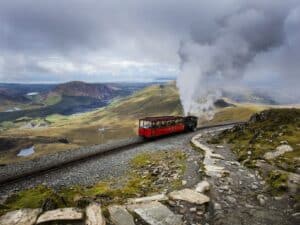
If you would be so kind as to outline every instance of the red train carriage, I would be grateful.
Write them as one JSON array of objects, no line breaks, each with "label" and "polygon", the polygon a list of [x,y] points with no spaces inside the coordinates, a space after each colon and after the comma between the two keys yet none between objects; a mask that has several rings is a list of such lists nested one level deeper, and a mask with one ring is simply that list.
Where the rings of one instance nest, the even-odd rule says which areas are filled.
[{"label": "red train carriage", "polygon": [[147,117],[139,120],[139,136],[145,137],[146,138],[150,138],[162,136],[174,133],[178,133],[183,132],[189,130],[194,130],[197,125],[197,117],[193,117],[189,116],[190,117],[168,116],[164,116],[162,117]]}]

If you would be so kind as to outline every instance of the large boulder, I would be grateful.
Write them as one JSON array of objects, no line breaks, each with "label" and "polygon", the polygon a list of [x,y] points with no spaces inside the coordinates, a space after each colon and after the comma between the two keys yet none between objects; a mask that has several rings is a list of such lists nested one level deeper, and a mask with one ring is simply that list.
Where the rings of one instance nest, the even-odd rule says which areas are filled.
[{"label": "large boulder", "polygon": [[38,216],[41,212],[43,210],[39,209],[21,209],[19,210],[18,210],[6,213],[6,214],[1,217],[0,218],[0,224],[3,225],[31,225],[35,224],[36,221]]},{"label": "large boulder", "polygon": [[173,213],[169,208],[162,204],[156,201],[153,202],[133,205],[131,205],[127,206],[128,210],[134,213],[140,217],[146,224],[151,225],[183,225],[182,216]]}]

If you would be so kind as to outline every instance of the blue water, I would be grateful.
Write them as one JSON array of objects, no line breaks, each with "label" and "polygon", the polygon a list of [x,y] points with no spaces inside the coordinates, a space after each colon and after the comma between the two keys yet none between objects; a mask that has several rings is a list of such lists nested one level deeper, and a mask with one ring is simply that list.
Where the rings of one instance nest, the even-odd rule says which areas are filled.
[{"label": "blue water", "polygon": [[32,146],[28,148],[25,148],[21,150],[20,151],[17,155],[17,156],[21,157],[25,157],[30,155],[34,153],[35,151],[34,150],[34,146]]}]

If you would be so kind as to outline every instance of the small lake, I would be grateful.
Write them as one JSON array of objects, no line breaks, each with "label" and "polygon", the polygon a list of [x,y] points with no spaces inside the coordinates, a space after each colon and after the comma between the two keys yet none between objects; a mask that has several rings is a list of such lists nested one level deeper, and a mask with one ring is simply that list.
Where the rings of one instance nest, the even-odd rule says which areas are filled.
[{"label": "small lake", "polygon": [[21,150],[20,151],[17,155],[17,156],[21,157],[25,157],[30,155],[34,153],[35,153],[34,148],[34,146],[32,146],[28,148],[25,148]]}]

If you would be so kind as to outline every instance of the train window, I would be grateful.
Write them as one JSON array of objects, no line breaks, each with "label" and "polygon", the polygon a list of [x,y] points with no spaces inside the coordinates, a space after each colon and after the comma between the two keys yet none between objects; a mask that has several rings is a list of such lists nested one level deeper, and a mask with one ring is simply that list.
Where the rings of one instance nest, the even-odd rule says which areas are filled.
[{"label": "train window", "polygon": [[151,126],[151,122],[149,121],[142,121],[141,127],[144,128],[150,128]]},{"label": "train window", "polygon": [[160,122],[158,121],[154,122],[153,123],[153,128],[159,128],[160,126]]}]

